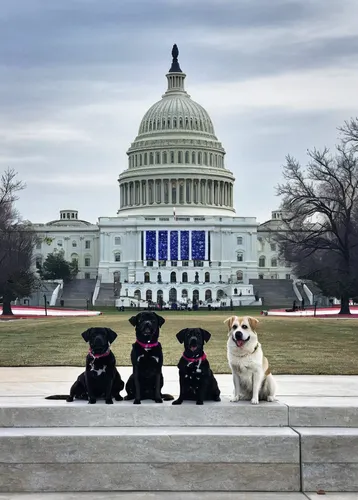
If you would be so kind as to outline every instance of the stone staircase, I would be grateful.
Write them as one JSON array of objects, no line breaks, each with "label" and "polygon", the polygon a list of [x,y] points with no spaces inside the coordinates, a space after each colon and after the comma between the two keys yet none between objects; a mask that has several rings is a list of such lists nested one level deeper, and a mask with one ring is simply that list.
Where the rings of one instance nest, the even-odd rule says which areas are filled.
[{"label": "stone staircase", "polygon": [[[26,398],[9,398],[0,404],[0,493],[43,492],[61,492],[65,500],[64,492],[98,492],[92,498],[106,498],[103,492],[137,492],[133,499],[142,498],[138,492],[152,492],[151,499],[165,498],[158,492],[166,492],[166,498],[191,499],[289,499],[310,498],[300,493],[321,490],[358,492],[358,404],[341,404],[295,401],[291,404],[277,403],[261,403],[257,407],[245,402],[234,404],[225,399],[220,403],[206,403],[202,408],[188,402],[176,408],[169,403],[158,405],[147,401],[138,407],[126,401],[109,406],[100,402],[93,406],[83,402],[68,403],[31,398],[31,404],[26,403]],[[259,496],[239,495],[249,491],[261,492]],[[276,492],[274,496],[265,497],[262,492]],[[197,492],[193,498],[188,492]],[[207,492],[216,492],[212,497]]]},{"label": "stone staircase", "polygon": [[101,283],[99,293],[97,298],[95,304],[96,307],[101,306],[113,306],[115,305],[115,301],[113,283]]},{"label": "stone staircase", "polygon": [[91,298],[95,287],[96,279],[75,279],[69,283],[64,284],[63,291],[61,296],[58,300],[56,306],[60,306],[60,301],[63,300],[64,302],[64,307],[77,308],[87,308],[87,300],[91,302]]},{"label": "stone staircase", "polygon": [[249,283],[253,285],[254,291],[260,298],[263,298],[263,307],[292,307],[294,299],[299,302],[293,289],[293,284],[292,280],[276,279],[250,279]]}]

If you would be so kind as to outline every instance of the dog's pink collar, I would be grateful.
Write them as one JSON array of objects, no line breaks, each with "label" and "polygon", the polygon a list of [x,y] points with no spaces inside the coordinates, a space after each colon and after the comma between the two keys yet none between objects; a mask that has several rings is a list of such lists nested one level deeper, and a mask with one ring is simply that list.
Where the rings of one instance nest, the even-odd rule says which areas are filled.
[{"label": "dog's pink collar", "polygon": [[153,343],[143,343],[138,340],[136,340],[136,344],[137,342],[142,348],[147,349],[153,348],[158,346],[159,344],[159,342]]},{"label": "dog's pink collar", "polygon": [[186,357],[184,353],[183,352],[182,356],[186,361],[191,362],[196,362],[203,361],[207,359],[207,357],[206,353],[202,353],[204,354],[200,357],[196,358],[190,358]]},{"label": "dog's pink collar", "polygon": [[105,353],[101,354],[94,354],[91,349],[90,347],[89,352],[89,354],[95,359],[104,357],[109,355],[110,353],[110,347]]}]

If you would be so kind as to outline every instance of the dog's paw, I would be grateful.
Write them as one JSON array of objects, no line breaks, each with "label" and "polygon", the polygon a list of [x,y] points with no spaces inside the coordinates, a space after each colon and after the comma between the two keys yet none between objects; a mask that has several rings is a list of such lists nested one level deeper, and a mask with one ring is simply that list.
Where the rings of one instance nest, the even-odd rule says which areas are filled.
[{"label": "dog's paw", "polygon": [[222,401],[221,400],[220,396],[215,396],[213,399],[213,401],[218,402]]},{"label": "dog's paw", "polygon": [[155,403],[163,403],[163,399],[161,398],[155,398]]},{"label": "dog's paw", "polygon": [[170,401],[174,400],[174,397],[172,395],[168,394],[162,394],[162,397],[164,401]]},{"label": "dog's paw", "polygon": [[113,404],[113,401],[111,397],[110,399],[106,399],[105,402],[107,404]]},{"label": "dog's paw", "polygon": [[123,397],[122,396],[118,394],[118,395],[115,396],[115,400],[118,401],[123,401]]},{"label": "dog's paw", "polygon": [[141,405],[141,401],[138,399],[134,399],[133,404],[139,405],[140,403]]},{"label": "dog's paw", "polygon": [[251,400],[251,404],[257,405],[259,404],[259,400],[258,398],[254,398],[254,396]]},{"label": "dog's paw", "polygon": [[267,401],[270,402],[274,402],[278,400],[274,397],[276,396],[267,396]]},{"label": "dog's paw", "polygon": [[96,399],[94,398],[89,398],[88,403],[89,404],[96,404]]},{"label": "dog's paw", "polygon": [[200,400],[196,402],[196,405],[203,405],[204,403],[204,402]]},{"label": "dog's paw", "polygon": [[183,401],[180,399],[178,399],[174,401],[173,400],[172,405],[181,405]]},{"label": "dog's paw", "polygon": [[74,398],[72,396],[68,396],[66,400],[66,402],[70,402],[69,403],[74,401]]},{"label": "dog's paw", "polygon": [[240,399],[240,397],[236,395],[234,395],[230,400],[230,402],[238,402]]}]

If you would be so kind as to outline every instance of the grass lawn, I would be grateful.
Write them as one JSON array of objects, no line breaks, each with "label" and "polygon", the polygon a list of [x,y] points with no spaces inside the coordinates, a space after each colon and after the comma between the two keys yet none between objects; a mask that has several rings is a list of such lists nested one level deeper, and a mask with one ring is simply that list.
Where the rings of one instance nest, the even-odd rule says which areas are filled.
[{"label": "grass lawn", "polygon": [[[358,319],[338,319],[259,317],[260,322],[258,331],[259,337],[272,368],[273,373],[280,374],[358,374]],[[112,347],[117,359],[118,367],[130,365],[130,351],[134,338],[134,330],[128,321],[131,312],[117,313],[90,318],[55,318],[8,321],[0,322],[0,366],[83,366],[88,349],[80,334],[90,326],[108,326],[117,332],[118,336]],[[215,311],[209,312],[170,312],[161,313],[167,319],[161,331],[160,339],[163,347],[165,365],[176,365],[182,352],[182,347],[177,341],[175,335],[180,329],[190,326],[200,326],[212,332],[212,337],[206,348],[210,363],[215,373],[229,373],[226,357],[226,346],[227,332],[223,320],[231,313]]]}]

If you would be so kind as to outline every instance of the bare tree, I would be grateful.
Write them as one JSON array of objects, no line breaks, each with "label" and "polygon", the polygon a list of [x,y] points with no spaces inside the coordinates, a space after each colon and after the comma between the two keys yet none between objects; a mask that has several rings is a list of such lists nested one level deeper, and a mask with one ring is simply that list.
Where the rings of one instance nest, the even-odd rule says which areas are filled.
[{"label": "bare tree", "polygon": [[297,276],[315,281],[326,294],[339,297],[341,301],[340,314],[350,314],[349,299],[358,295],[358,160],[357,149],[353,135],[349,141],[346,135],[336,147],[336,152],[333,156],[328,149],[308,151],[309,161],[307,167],[303,168],[295,158],[287,156],[283,171],[284,182],[277,187],[277,193],[282,199],[282,207],[284,215],[283,223],[277,236],[283,258],[293,266],[293,271]]},{"label": "bare tree", "polygon": [[3,315],[12,315],[11,303],[15,299],[30,295],[38,283],[38,279],[33,271],[33,252],[37,237],[30,224],[21,220],[18,213],[15,208],[14,204],[18,197],[18,192],[25,188],[24,184],[16,179],[16,171],[9,169],[1,176],[0,183],[0,293],[3,303]]}]

